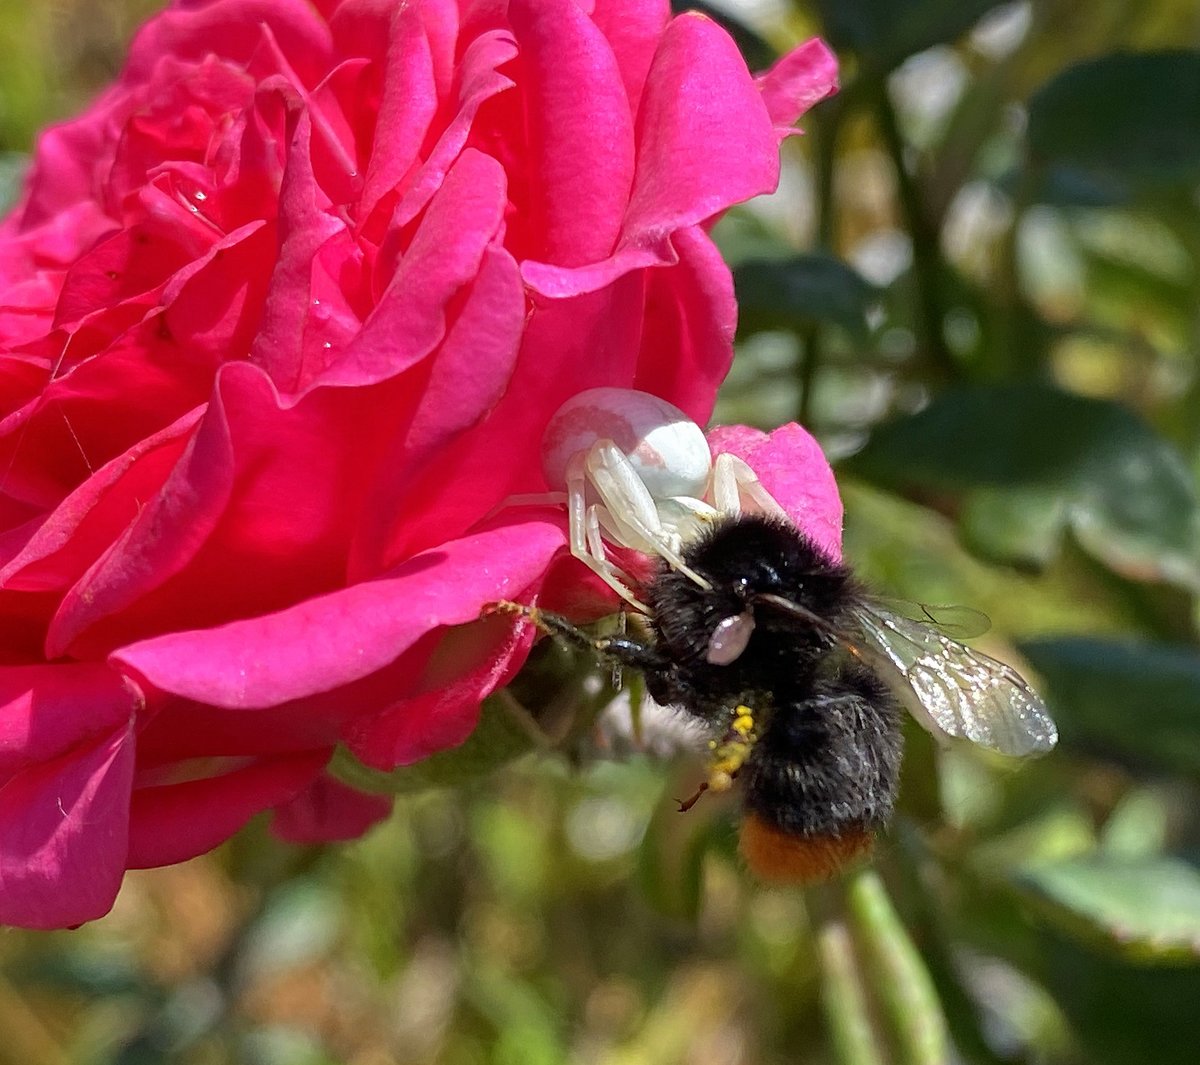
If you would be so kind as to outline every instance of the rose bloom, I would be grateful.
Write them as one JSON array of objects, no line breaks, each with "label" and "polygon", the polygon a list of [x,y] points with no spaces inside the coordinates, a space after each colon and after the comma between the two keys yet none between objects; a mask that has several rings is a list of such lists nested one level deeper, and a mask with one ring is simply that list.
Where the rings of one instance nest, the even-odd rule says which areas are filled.
[{"label": "rose bloom", "polygon": [[[42,135],[21,200],[0,231],[0,522],[0,689],[0,923],[43,928],[80,924],[109,910],[126,869],[174,863],[207,851],[266,809],[277,834],[295,842],[356,837],[388,806],[325,775],[335,745],[344,744],[366,765],[387,770],[462,742],[476,725],[481,699],[513,676],[530,649],[529,627],[479,614],[497,598],[545,596],[567,603],[587,571],[565,555],[565,515],[552,508],[503,508],[509,494],[547,491],[538,452],[542,428],[566,397],[592,386],[639,387],[670,400],[703,424],[730,362],[735,316],[731,279],[703,226],[723,209],[776,186],[779,143],[800,113],[834,89],[834,60],[819,41],[799,48],[756,82],[726,33],[703,16],[670,16],[667,0],[179,0],[137,34],[124,73],[82,116]],[[766,448],[780,469],[764,478],[803,522],[814,484],[836,540],[836,490],[809,438],[791,429],[771,440],[745,431],[730,438],[743,452]]]}]

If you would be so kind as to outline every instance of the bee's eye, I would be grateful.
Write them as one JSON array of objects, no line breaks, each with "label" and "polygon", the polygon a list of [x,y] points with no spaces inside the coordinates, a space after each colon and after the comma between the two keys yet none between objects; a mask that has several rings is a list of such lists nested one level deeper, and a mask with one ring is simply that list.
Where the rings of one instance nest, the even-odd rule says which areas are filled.
[{"label": "bee's eye", "polygon": [[746,648],[755,626],[754,616],[748,611],[739,614],[726,617],[718,623],[709,639],[708,646],[705,657],[707,662],[714,665],[728,665],[737,660]]}]

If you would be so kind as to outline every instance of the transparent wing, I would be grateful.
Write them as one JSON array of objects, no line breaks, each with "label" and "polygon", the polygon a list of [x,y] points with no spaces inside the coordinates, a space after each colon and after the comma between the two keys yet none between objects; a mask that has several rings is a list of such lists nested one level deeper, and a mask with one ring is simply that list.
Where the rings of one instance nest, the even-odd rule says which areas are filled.
[{"label": "transparent wing", "polygon": [[991,620],[984,612],[960,605],[934,605],[888,597],[872,596],[872,603],[883,612],[896,615],[931,627],[954,640],[961,641],[981,636],[991,629]]},{"label": "transparent wing", "polygon": [[936,629],[873,604],[855,610],[873,662],[885,676],[894,676],[914,716],[931,734],[962,738],[1007,755],[1017,756],[1048,752],[1057,743],[1057,730],[1043,701],[1012,667],[953,640]]}]

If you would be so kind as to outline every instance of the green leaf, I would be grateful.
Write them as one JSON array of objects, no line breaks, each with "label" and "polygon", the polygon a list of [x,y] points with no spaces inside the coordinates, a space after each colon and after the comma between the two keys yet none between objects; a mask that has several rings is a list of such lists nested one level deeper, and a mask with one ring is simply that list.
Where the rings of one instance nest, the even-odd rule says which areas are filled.
[{"label": "green leaf", "polygon": [[1015,878],[1014,885],[1019,894],[1041,918],[1071,936],[1106,947],[1129,960],[1145,964],[1194,964],[1200,960],[1200,870],[1188,863],[1172,858],[1125,858],[1108,855],[1095,855],[1026,869]]},{"label": "green leaf", "polygon": [[829,255],[805,254],[782,260],[753,260],[736,267],[734,275],[739,307],[739,333],[744,336],[767,330],[802,330],[816,323],[831,322],[841,326],[858,339],[865,339],[869,332],[867,313],[879,297],[878,290],[845,263]]},{"label": "green leaf", "polygon": [[957,39],[991,9],[1001,6],[1002,0],[817,0],[816,5],[822,21],[824,34],[836,48],[853,50],[881,71],[888,71],[908,57],[935,45]]},{"label": "green leaf", "polygon": [[1200,51],[1171,51],[1153,53],[1111,54],[1073,66],[1050,81],[1030,99],[1027,142],[1033,168],[1061,167],[1111,187],[1114,181],[1144,186],[1168,186],[1200,180]]},{"label": "green leaf", "polygon": [[[896,420],[875,431],[866,447],[845,464],[848,470],[889,487],[912,489],[924,495],[965,495],[964,531],[973,544],[995,557],[1017,562],[1046,559],[1053,555],[1062,532],[1069,528],[1088,551],[1131,579],[1163,581],[1200,592],[1200,509],[1192,476],[1177,452],[1129,409],[1109,401],[1081,397],[1043,385],[1026,383],[1001,386],[976,386],[946,391],[920,413]],[[1006,513],[996,503],[1002,492],[1014,493]],[[1022,507],[1029,511],[1030,522],[1017,536]]]},{"label": "green leaf", "polygon": [[1064,745],[1095,750],[1200,776],[1200,653],[1191,648],[1113,639],[1069,637],[1024,642],[1019,648],[1044,681],[1044,687],[1059,725]]},{"label": "green leaf", "polygon": [[1062,492],[1052,487],[1034,485],[1029,487],[980,488],[972,491],[966,498],[959,516],[962,535],[967,546],[980,556],[1012,564],[1041,568],[1051,562],[1057,551],[1061,531],[1067,520],[1067,504]]},{"label": "green leaf", "polygon": [[1054,1059],[1106,1065],[1194,1065],[1200,1040],[1200,1012],[1194,1007],[1200,999],[1200,966],[1156,967],[1135,964],[1112,953],[1097,951],[1055,931],[1055,925],[1044,929],[1040,940],[1045,957],[1038,976],[1067,1016],[1079,1044],[1075,1054]]},{"label": "green leaf", "polygon": [[335,777],[354,788],[371,793],[402,794],[442,787],[458,787],[485,776],[518,757],[542,746],[537,725],[530,714],[504,689],[484,701],[478,725],[465,742],[456,748],[433,755],[419,762],[389,771],[383,771],[363,765],[347,748],[338,747],[328,769]]}]

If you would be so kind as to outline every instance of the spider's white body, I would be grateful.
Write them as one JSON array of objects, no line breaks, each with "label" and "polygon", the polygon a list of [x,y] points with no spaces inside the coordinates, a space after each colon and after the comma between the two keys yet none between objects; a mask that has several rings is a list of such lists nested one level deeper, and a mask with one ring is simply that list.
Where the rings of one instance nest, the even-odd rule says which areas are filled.
[{"label": "spider's white body", "polygon": [[543,471],[549,484],[566,488],[571,551],[639,611],[648,609],[634,596],[630,580],[608,556],[605,542],[659,557],[706,589],[709,582],[688,567],[682,557],[683,548],[719,515],[737,515],[747,509],[782,515],[781,509],[743,459],[723,453],[714,460],[702,430],[679,409],[654,395],[630,389],[596,388],[572,396],[552,417],[543,436]]}]

